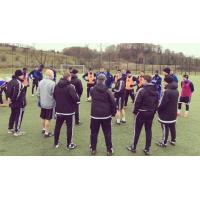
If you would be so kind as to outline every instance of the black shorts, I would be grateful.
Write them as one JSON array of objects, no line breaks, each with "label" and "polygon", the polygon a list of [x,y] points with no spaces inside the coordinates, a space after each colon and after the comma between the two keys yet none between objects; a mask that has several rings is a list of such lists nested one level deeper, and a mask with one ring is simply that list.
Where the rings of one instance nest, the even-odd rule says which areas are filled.
[{"label": "black shorts", "polygon": [[191,104],[190,103],[190,99],[192,98],[188,97],[180,97],[179,99],[179,103]]},{"label": "black shorts", "polygon": [[40,115],[41,119],[47,120],[51,120],[53,117],[53,111],[54,113],[53,109],[47,109],[41,108],[41,112]]},{"label": "black shorts", "polygon": [[116,98],[117,109],[119,110],[123,109],[124,105],[124,97],[116,97],[115,100]]},{"label": "black shorts", "polygon": [[39,79],[33,79],[33,85],[39,86],[38,85],[39,81],[37,80]]}]

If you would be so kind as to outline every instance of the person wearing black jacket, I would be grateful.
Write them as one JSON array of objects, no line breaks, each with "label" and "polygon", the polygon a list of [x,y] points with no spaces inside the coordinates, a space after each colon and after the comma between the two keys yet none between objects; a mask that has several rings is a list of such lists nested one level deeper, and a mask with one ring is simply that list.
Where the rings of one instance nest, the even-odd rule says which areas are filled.
[{"label": "person wearing black jacket", "polygon": [[[14,75],[13,75],[12,79],[7,85],[7,92],[9,105],[11,109],[11,114],[9,119],[8,132],[9,133],[13,133],[14,136],[19,136],[23,134],[22,130],[21,132],[20,130],[24,112],[24,109],[26,105],[25,100],[25,92],[23,84],[22,85],[23,79],[23,74],[22,70],[16,70]],[[15,129],[14,127],[15,124]]]},{"label": "person wearing black jacket", "polygon": [[177,107],[179,94],[178,89],[178,84],[174,81],[173,77],[169,75],[165,77],[164,82],[165,86],[165,90],[158,107],[158,120],[161,124],[162,129],[163,133],[162,141],[157,143],[158,146],[162,147],[166,147],[167,145],[168,138],[169,132],[170,130],[171,135],[171,139],[170,144],[175,145],[176,143],[176,127],[177,111]]},{"label": "person wearing black jacket", "polygon": [[79,98],[79,99],[76,106],[75,115],[75,123],[76,125],[80,125],[79,109],[81,97],[83,92],[83,88],[81,80],[77,77],[78,70],[74,69],[73,69],[71,73],[71,83],[75,86],[76,92]]},{"label": "person wearing black jacket", "polygon": [[122,77],[122,74],[120,70],[118,70],[118,78],[114,88],[111,90],[114,92],[114,96],[116,101],[117,107],[116,122],[119,126],[120,125],[122,121],[122,123],[126,123],[125,116],[125,111],[123,107],[124,107],[125,93],[125,82]]},{"label": "person wearing black jacket", "polygon": [[151,76],[147,75],[144,75],[143,87],[140,89],[138,91],[135,99],[134,108],[133,112],[135,116],[134,125],[134,138],[132,143],[131,146],[128,146],[127,149],[135,154],[137,145],[143,125],[145,126],[146,138],[146,144],[144,149],[143,151],[147,156],[150,152],[151,143],[152,135],[152,124],[157,108],[159,100],[159,95],[156,89],[152,83],[151,82]]},{"label": "person wearing black jacket", "polygon": [[97,84],[91,89],[91,97],[92,101],[91,108],[91,121],[90,126],[91,132],[90,139],[91,145],[90,147],[92,156],[93,155],[97,154],[96,153],[97,140],[100,127],[101,125],[104,134],[107,150],[107,155],[111,155],[113,154],[112,141],[112,131],[111,124],[112,116],[115,116],[117,109],[115,101],[113,95],[105,85],[106,79],[105,75],[102,74],[98,76]]},{"label": "person wearing black jacket", "polygon": [[73,143],[73,132],[74,118],[76,106],[78,101],[79,101],[79,97],[77,95],[74,85],[71,84],[71,75],[69,72],[65,72],[64,76],[63,76],[55,87],[54,92],[54,98],[56,102],[56,109],[55,107],[56,115],[56,123],[54,133],[54,142],[55,148],[59,148],[59,141],[60,131],[62,126],[64,122],[66,122],[67,128],[67,147],[68,149],[72,149],[76,148],[76,144]]}]

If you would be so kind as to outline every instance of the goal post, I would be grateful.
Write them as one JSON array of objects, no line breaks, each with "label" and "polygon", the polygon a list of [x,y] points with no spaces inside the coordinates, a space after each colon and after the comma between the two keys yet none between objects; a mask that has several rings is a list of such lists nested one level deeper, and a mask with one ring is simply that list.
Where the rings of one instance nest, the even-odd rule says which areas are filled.
[{"label": "goal post", "polygon": [[65,64],[61,64],[60,67],[60,71],[59,69],[60,73],[62,73],[63,74],[65,70],[69,70],[69,68],[76,69],[79,71],[79,74],[84,74],[85,72],[85,65],[75,65]]}]

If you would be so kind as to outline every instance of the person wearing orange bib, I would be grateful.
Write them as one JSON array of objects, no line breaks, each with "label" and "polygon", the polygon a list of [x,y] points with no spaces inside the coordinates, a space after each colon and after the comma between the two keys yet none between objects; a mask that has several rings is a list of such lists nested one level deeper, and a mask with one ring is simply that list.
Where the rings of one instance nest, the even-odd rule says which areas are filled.
[{"label": "person wearing orange bib", "polygon": [[27,91],[28,86],[29,88],[29,75],[27,71],[27,68],[23,68],[23,82],[22,82],[24,86],[24,88],[25,94]]},{"label": "person wearing orange bib", "polygon": [[95,85],[96,79],[96,74],[92,71],[91,67],[88,72],[83,75],[82,77],[86,82],[87,80],[87,101],[90,101],[90,89]]},{"label": "person wearing orange bib", "polygon": [[143,71],[141,71],[140,74],[137,79],[137,90],[135,91],[137,91],[141,88],[143,87],[144,75],[145,75]]},{"label": "person wearing orange bib", "polygon": [[134,93],[134,88],[135,84],[134,83],[136,80],[137,79],[133,76],[132,76],[130,71],[128,69],[127,71],[127,75],[125,89],[125,103],[124,105],[126,108],[128,101],[129,94],[132,100],[133,103],[134,101],[135,96]]}]

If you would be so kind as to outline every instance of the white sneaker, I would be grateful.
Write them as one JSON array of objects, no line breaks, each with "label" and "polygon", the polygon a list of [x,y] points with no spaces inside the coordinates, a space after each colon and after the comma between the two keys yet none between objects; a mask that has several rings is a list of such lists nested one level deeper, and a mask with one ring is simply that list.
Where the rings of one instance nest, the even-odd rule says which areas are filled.
[{"label": "white sneaker", "polygon": [[19,131],[17,133],[16,131],[13,135],[17,137],[18,136],[24,135],[25,133],[26,132]]},{"label": "white sneaker", "polygon": [[13,134],[15,132],[14,129],[8,129],[8,133],[7,131],[8,134]]},{"label": "white sneaker", "polygon": [[32,98],[34,95],[35,94],[32,94]]}]

